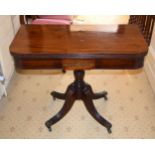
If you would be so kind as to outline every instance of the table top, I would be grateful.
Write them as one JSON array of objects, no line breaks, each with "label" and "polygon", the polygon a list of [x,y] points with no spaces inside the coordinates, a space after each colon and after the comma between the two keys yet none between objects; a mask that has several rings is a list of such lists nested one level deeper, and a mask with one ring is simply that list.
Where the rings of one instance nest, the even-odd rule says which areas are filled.
[{"label": "table top", "polygon": [[139,68],[143,66],[144,58],[148,51],[148,47],[137,25],[104,25],[96,26],[97,29],[90,25],[85,27],[84,30],[81,26],[74,28],[70,26],[60,25],[22,25],[19,30],[10,46],[10,51],[14,58],[16,67],[23,69],[50,69],[54,68],[75,69],[91,69],[95,68],[98,69],[102,68],[107,69],[134,69]]},{"label": "table top", "polygon": [[[107,25],[103,27],[102,31],[70,31],[70,26],[54,25],[22,25],[12,43],[10,47],[11,54],[15,56],[24,57],[24,56],[31,57],[46,57],[46,56],[54,58],[88,58],[95,57],[104,58],[110,56],[114,57],[120,55],[126,56],[133,55],[135,56],[146,55],[148,48],[146,43],[137,25],[114,25],[109,27],[112,29],[111,33],[108,29],[108,32],[106,31],[109,26]],[[115,31],[112,30],[115,29]]]}]

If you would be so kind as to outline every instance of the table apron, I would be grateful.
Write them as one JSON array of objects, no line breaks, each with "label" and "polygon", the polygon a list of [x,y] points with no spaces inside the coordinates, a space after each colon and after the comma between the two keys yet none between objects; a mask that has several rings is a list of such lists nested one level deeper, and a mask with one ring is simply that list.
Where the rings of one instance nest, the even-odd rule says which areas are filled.
[{"label": "table apron", "polygon": [[62,69],[73,70],[84,69],[82,70],[89,69],[137,69],[143,67],[144,57],[134,58],[115,58],[97,59],[47,59],[41,58],[37,59],[33,58],[29,59],[25,58],[15,58],[14,56],[15,64],[16,68],[21,69]]}]

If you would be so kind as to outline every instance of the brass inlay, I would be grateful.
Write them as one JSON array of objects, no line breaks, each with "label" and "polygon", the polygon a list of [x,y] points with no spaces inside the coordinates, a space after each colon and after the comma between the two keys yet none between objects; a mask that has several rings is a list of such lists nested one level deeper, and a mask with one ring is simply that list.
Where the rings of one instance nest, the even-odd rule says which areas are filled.
[{"label": "brass inlay", "polygon": [[81,69],[82,70],[87,69],[91,69],[95,67],[95,61],[93,60],[78,60],[80,59],[76,60],[66,59],[64,60],[63,61],[63,67],[64,69],[75,70]]}]

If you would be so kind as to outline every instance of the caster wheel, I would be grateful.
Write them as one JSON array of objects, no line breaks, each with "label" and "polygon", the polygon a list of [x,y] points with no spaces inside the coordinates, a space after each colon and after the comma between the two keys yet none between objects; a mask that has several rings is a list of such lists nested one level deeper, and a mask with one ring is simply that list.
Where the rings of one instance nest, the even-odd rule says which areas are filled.
[{"label": "caster wheel", "polygon": [[103,97],[105,98],[103,99],[108,100],[107,96],[107,95]]},{"label": "caster wheel", "polygon": [[53,95],[53,99],[55,102],[56,99]]},{"label": "caster wheel", "polygon": [[52,128],[50,127],[48,127],[49,132],[53,131],[52,130]]},{"label": "caster wheel", "polygon": [[48,129],[50,133],[52,130],[51,125],[50,127],[47,121],[45,124],[45,125]]},{"label": "caster wheel", "polygon": [[107,100],[108,100],[108,96],[107,98],[108,93],[106,92],[104,92],[104,99]]},{"label": "caster wheel", "polygon": [[112,132],[111,128],[108,128],[107,130],[110,135]]},{"label": "caster wheel", "polygon": [[54,101],[56,100],[56,99],[53,92],[52,91],[51,96],[52,96]]}]

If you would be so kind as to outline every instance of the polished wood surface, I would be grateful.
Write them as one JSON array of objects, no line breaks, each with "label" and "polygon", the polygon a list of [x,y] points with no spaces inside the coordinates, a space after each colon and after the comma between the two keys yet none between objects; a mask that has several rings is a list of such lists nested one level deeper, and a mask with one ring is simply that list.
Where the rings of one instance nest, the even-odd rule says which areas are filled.
[{"label": "polished wood surface", "polygon": [[94,106],[93,99],[97,99],[103,97],[107,100],[107,92],[105,91],[101,93],[94,93],[90,85],[84,81],[84,70],[89,69],[98,69],[102,68],[109,69],[134,69],[142,67],[144,61],[144,57],[147,53],[148,48],[146,43],[137,26],[135,25],[117,25],[111,27],[113,27],[111,31],[108,30],[109,26],[104,26],[106,30],[98,31],[70,31],[70,26],[36,25],[23,25],[20,29],[12,43],[10,47],[10,51],[14,58],[16,67],[23,69],[53,69],[51,68],[69,69],[74,70],[75,81],[69,85],[65,93],[59,93],[54,91],[51,95],[55,98],[64,99],[65,101],[63,106],[61,110],[54,116],[45,123],[50,132],[52,124],[53,125],[63,118],[69,111],[72,108],[74,101],[78,99],[83,100],[85,106],[87,110],[95,120],[105,127],[106,127],[108,132],[111,133],[112,124],[99,114]]},{"label": "polished wood surface", "polygon": [[90,58],[90,56],[94,56],[99,55],[97,56],[103,57],[107,55],[114,55],[125,54],[123,55],[131,54],[138,55],[140,54],[145,55],[147,50],[147,46],[137,26],[135,25],[118,25],[116,32],[94,32],[88,31],[76,32],[72,32],[69,30],[69,26],[41,25],[22,25],[13,42],[10,48],[12,55],[21,55],[36,56],[40,56],[51,55],[51,57],[58,57],[62,55],[66,55],[66,58],[73,57],[81,57],[80,53],[84,54],[85,58]]},{"label": "polished wood surface", "polygon": [[[123,68],[138,68],[143,66],[143,61],[148,49],[147,45],[137,26],[135,25],[114,25],[112,31],[106,31],[109,25],[105,26],[105,32],[103,29],[101,32],[97,31],[70,31],[70,26],[54,25],[22,25],[20,29],[12,43],[10,47],[11,54],[14,56],[15,60],[16,67],[22,68],[35,69],[42,69],[61,68],[65,68],[70,64],[64,65],[64,61],[59,61],[62,60],[67,59],[67,61],[75,59],[80,61],[80,59],[91,60],[94,65],[90,68],[108,68],[109,69],[114,68],[118,69]],[[78,65],[75,62],[75,66],[78,66],[78,69],[80,69]],[[87,69],[91,66],[85,66]]]}]

